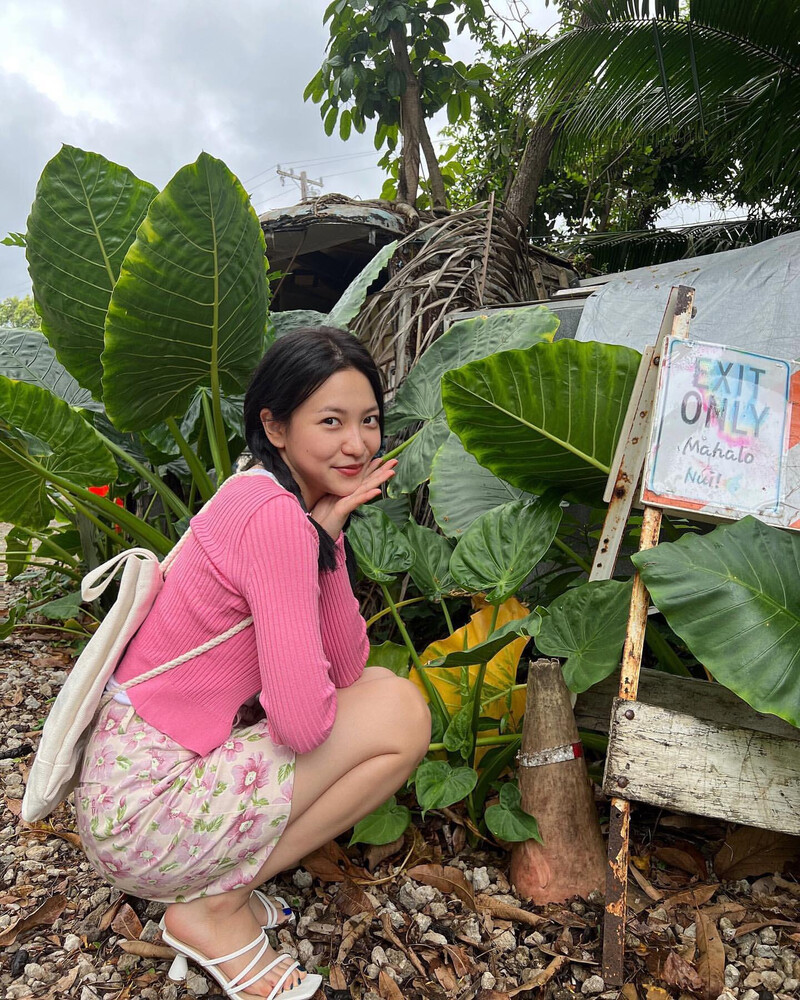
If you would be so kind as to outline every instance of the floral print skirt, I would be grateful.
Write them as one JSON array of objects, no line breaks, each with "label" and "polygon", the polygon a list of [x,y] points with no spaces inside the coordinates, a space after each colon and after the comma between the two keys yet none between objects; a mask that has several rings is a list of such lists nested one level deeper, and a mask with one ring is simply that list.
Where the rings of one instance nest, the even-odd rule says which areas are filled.
[{"label": "floral print skirt", "polygon": [[184,901],[247,886],[266,861],[285,828],[290,814],[295,763],[293,750],[272,744],[265,719],[233,730],[229,740],[203,757],[185,748],[144,721],[128,706],[112,701],[101,712],[84,754],[81,776],[75,794],[78,829],[89,861],[111,884],[132,895],[163,902]]}]

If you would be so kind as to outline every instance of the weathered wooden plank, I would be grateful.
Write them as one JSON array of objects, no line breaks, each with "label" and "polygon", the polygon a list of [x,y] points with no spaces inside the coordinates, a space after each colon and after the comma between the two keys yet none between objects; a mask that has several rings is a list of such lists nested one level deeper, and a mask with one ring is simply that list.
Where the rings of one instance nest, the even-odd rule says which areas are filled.
[{"label": "weathered wooden plank", "polygon": [[[791,740],[800,741],[800,730],[774,715],[761,714],[724,686],[704,680],[686,678],[644,668],[640,672],[639,700],[653,706],[688,714],[704,720],[775,735]],[[619,678],[616,673],[578,696],[574,712],[579,728],[608,734],[612,705],[618,692]]]},{"label": "weathered wooden plank", "polygon": [[614,705],[604,784],[608,795],[800,836],[800,741],[707,721],[690,714],[677,712],[636,701],[617,700]]}]

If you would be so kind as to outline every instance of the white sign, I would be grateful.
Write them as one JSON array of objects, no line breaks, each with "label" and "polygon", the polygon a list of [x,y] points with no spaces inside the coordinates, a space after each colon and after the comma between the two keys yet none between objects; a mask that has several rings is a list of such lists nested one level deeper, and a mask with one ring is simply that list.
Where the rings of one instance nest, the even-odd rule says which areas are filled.
[{"label": "white sign", "polygon": [[644,502],[733,518],[753,514],[776,523],[781,505],[784,463],[788,444],[790,363],[714,344],[668,338],[663,352],[656,406],[642,496]]}]

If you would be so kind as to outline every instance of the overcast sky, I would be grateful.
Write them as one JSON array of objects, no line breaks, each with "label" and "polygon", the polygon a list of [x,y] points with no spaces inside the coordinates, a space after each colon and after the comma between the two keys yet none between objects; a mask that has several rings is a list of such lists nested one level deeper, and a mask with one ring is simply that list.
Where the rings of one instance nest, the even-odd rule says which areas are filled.
[{"label": "overcast sky", "polygon": [[[324,191],[376,198],[382,183],[370,131],[345,143],[324,134],[317,105],[302,102],[303,88],[321,64],[328,36],[321,19],[328,0],[144,0],[133,3],[111,3],[107,0],[0,0],[0,137],[0,238],[10,231],[24,232],[38,177],[48,160],[66,143],[101,153],[161,188],[183,164],[193,161],[202,149],[224,160],[247,188],[257,211],[296,203],[299,194],[293,182],[280,183],[275,171],[276,163],[324,180]],[[0,298],[30,292],[24,250],[0,245]],[[532,22],[544,29],[557,17],[541,0],[531,0]],[[469,44],[460,38],[452,47],[452,57],[470,59]]]}]

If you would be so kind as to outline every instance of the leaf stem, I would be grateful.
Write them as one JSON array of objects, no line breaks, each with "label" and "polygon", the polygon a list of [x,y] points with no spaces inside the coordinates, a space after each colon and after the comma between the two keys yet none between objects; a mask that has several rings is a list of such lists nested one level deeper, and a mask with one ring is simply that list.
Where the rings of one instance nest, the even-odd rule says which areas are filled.
[{"label": "leaf stem", "polygon": [[[479,667],[474,687],[472,691],[473,705],[473,710],[471,726],[472,738],[472,746],[467,766],[473,767],[474,765],[477,735],[481,709],[481,697],[488,661],[484,661]],[[495,630],[500,608],[499,604],[495,604],[493,608],[492,617],[488,635],[492,635]]]},{"label": "leaf stem", "polygon": [[193,450],[183,436],[174,417],[168,417],[165,422],[191,472],[193,479],[202,498],[205,502],[212,497],[215,491],[214,485],[207,473],[199,457]]},{"label": "leaf stem", "polygon": [[[475,742],[476,747],[483,747],[503,745],[521,741],[521,737],[519,733],[513,733],[477,738]],[[430,743],[428,750],[430,752],[435,752],[447,750],[444,743]]]},{"label": "leaf stem", "polygon": [[423,428],[421,428],[389,452],[380,457],[383,462],[395,458],[400,454],[419,436]]},{"label": "leaf stem", "polygon": [[384,598],[390,609],[405,644],[408,649],[423,686],[427,694],[432,709],[436,711],[443,729],[446,729],[449,719],[449,714],[438,690],[433,684],[428,675],[411,640],[405,625],[400,616],[395,603],[386,584],[380,583]]},{"label": "leaf stem", "polygon": [[180,518],[188,516],[189,512],[183,502],[163,480],[112,440],[104,435],[95,428],[95,431],[110,451],[137,472],[143,480],[149,483],[167,506]]},{"label": "leaf stem", "polygon": [[[149,546],[157,553],[166,554],[171,546],[170,540],[159,531],[128,511],[105,498],[98,496],[55,473],[27,454],[17,451],[0,441],[0,452],[36,474],[57,488],[61,494],[74,504],[76,497],[90,507],[101,512],[115,523],[119,524],[135,538]],[[107,526],[103,526],[119,546],[123,543]]]},{"label": "leaf stem", "polygon": [[454,634],[454,628],[452,620],[450,615],[449,610],[444,597],[442,597],[440,602],[450,635]]},{"label": "leaf stem", "polygon": [[[366,622],[366,627],[368,628],[383,617],[392,613],[391,607],[386,607],[371,617]],[[396,602],[395,606],[397,609],[426,600],[426,598],[422,596],[418,597],[412,598],[399,602]]]},{"label": "leaf stem", "polygon": [[556,536],[553,540],[552,544],[558,548],[582,569],[589,575],[592,568],[590,564],[580,556],[566,543]]},{"label": "leaf stem", "polygon": [[217,473],[218,484],[231,475],[231,465],[221,408],[218,384],[215,390],[212,386],[212,396],[211,401],[206,393],[201,391],[201,404],[206,424],[209,442]]}]

